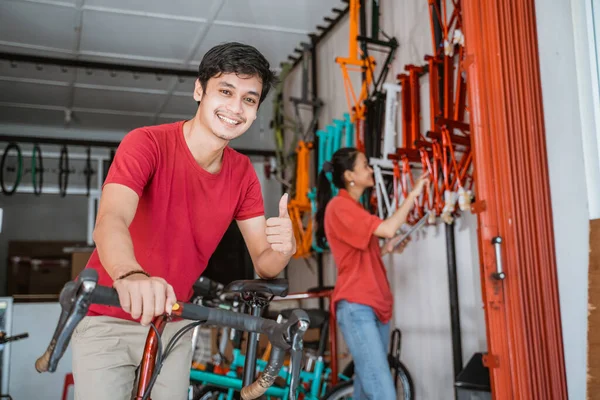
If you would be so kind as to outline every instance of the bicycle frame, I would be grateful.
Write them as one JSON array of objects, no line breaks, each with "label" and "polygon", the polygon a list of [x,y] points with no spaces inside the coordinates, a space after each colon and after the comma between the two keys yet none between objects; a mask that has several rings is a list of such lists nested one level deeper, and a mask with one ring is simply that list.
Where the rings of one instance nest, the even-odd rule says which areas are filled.
[{"label": "bicycle frame", "polygon": [[[309,255],[312,241],[312,229],[311,204],[308,197],[309,187],[309,175],[308,177],[309,166],[310,150],[313,146],[312,142],[307,143],[302,140],[298,142],[297,153],[296,184],[296,189],[294,198],[290,200],[288,207],[289,214],[293,224],[294,233],[297,244],[297,250],[293,258],[300,258]],[[305,227],[303,218],[308,219]]]},{"label": "bicycle frame", "polygon": [[379,217],[384,219],[392,215],[394,211],[398,206],[396,195],[393,199],[390,203],[390,196],[384,183],[383,175],[394,175],[394,186],[397,187],[397,179],[394,174],[394,163],[388,159],[370,158],[369,163],[372,167],[374,171],[375,186],[377,197],[377,208]]},{"label": "bicycle frame", "polygon": [[[381,154],[385,157],[386,155],[395,153],[397,140],[404,144],[404,131],[396,132],[397,114],[398,104],[399,106],[398,95],[402,93],[403,87],[399,84],[385,83],[383,87],[386,91],[384,134],[382,145]],[[394,170],[395,165],[392,161],[386,158],[379,158],[371,157],[368,162],[373,167],[377,202],[377,209],[379,217],[384,219],[391,215],[398,206],[399,200],[396,189],[394,199],[390,203],[390,196],[384,182],[383,175],[390,175],[394,176],[394,187],[396,188],[398,184],[396,175]],[[403,117],[403,129],[407,129],[405,125],[405,120]]]},{"label": "bicycle frame", "polygon": [[[234,349],[230,372],[223,374],[192,369],[190,372],[190,380],[201,383],[205,385],[213,385],[228,390],[227,394],[223,400],[233,400],[234,391],[239,391],[242,386],[242,380],[236,373],[237,369],[244,366],[245,361],[245,357],[239,349]],[[300,373],[300,384],[298,389],[304,396],[304,400],[317,400],[325,393],[326,389],[323,385],[331,373],[331,368],[326,368],[324,362],[321,357],[315,362],[313,371],[309,372],[302,370]],[[285,399],[289,396],[291,377],[288,368],[284,367],[279,371],[279,376],[286,381],[286,386],[282,387],[271,387],[265,392],[265,396]],[[261,359],[257,359],[257,368],[262,371],[266,367],[267,362]],[[304,390],[302,384],[304,382],[310,383],[310,388],[308,392]]]},{"label": "bicycle frame", "polygon": [[[349,0],[349,19],[350,23],[349,38],[349,48],[348,57],[336,57],[335,62],[339,64],[342,71],[344,82],[346,98],[348,103],[348,109],[351,114],[351,122],[357,125],[356,146],[360,151],[364,151],[364,139],[360,135],[364,133],[359,128],[360,122],[364,122],[366,109],[363,102],[367,99],[369,86],[374,80],[374,71],[375,59],[371,56],[361,59],[358,56],[358,41],[359,31],[358,26],[359,22],[360,0]],[[355,71],[363,73],[364,77],[358,98],[354,89],[349,75],[349,71]]]},{"label": "bicycle frame", "polygon": [[398,103],[399,105],[398,94],[402,91],[402,87],[399,85],[390,83],[386,83],[382,86],[386,92],[385,118],[384,129],[384,135],[381,154],[384,155],[394,153],[396,148],[396,140],[402,141],[402,139],[404,132],[400,132],[396,133],[397,113]]}]

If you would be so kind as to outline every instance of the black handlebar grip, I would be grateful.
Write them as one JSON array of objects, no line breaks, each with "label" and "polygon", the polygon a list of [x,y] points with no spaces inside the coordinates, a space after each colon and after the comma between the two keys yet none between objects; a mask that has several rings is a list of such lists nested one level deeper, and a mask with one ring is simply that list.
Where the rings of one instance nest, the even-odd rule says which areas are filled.
[{"label": "black handlebar grip", "polygon": [[[253,332],[266,335],[273,346],[286,350],[290,348],[290,344],[286,341],[284,333],[287,329],[287,325],[278,324],[276,321],[241,313],[224,310],[201,307],[204,310],[208,310],[208,315],[205,322],[210,325],[216,325],[222,327],[228,327],[240,331],[249,332]],[[189,319],[205,319],[199,318],[198,313],[194,313],[194,318]],[[186,318],[186,314],[182,314],[182,317]],[[184,310],[190,307],[187,304]]]},{"label": "black handlebar grip", "polygon": [[219,309],[208,309],[207,324],[211,324],[243,331],[261,333],[266,333],[261,330],[266,320],[262,318],[236,312]]},{"label": "black handlebar grip", "polygon": [[91,296],[91,303],[96,304],[118,307],[121,307],[118,294],[116,289],[110,287],[104,286],[97,286],[94,290]]}]

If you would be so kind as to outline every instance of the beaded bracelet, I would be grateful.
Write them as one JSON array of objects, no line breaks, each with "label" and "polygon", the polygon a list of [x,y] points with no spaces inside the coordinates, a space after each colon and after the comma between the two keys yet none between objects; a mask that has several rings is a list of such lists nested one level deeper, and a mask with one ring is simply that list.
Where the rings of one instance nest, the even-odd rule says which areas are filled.
[{"label": "beaded bracelet", "polygon": [[149,275],[146,271],[140,270],[132,270],[118,277],[118,278],[114,281],[123,279],[135,274],[142,274],[150,278],[150,273]]}]

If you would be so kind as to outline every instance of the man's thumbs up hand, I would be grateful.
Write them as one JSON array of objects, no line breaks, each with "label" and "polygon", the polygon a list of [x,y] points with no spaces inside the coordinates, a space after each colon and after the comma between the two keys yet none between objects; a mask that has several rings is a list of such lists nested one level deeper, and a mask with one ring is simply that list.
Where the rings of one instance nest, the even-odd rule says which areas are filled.
[{"label": "man's thumbs up hand", "polygon": [[282,197],[279,204],[279,218],[285,218],[289,219],[288,208],[288,195],[286,192]]},{"label": "man's thumbs up hand", "polygon": [[266,232],[267,240],[273,250],[287,256],[294,254],[296,250],[296,245],[292,227],[292,223],[288,211],[288,195],[287,193],[282,196],[279,205],[279,216],[267,219],[266,224]]}]

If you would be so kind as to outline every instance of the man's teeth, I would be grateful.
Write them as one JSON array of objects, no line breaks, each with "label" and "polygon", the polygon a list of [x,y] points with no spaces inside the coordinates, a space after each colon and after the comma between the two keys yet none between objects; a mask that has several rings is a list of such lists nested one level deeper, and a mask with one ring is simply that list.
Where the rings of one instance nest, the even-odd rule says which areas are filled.
[{"label": "man's teeth", "polygon": [[235,125],[239,124],[241,122],[234,120],[230,119],[226,117],[219,115],[218,116],[219,118],[224,121],[230,124]]}]

